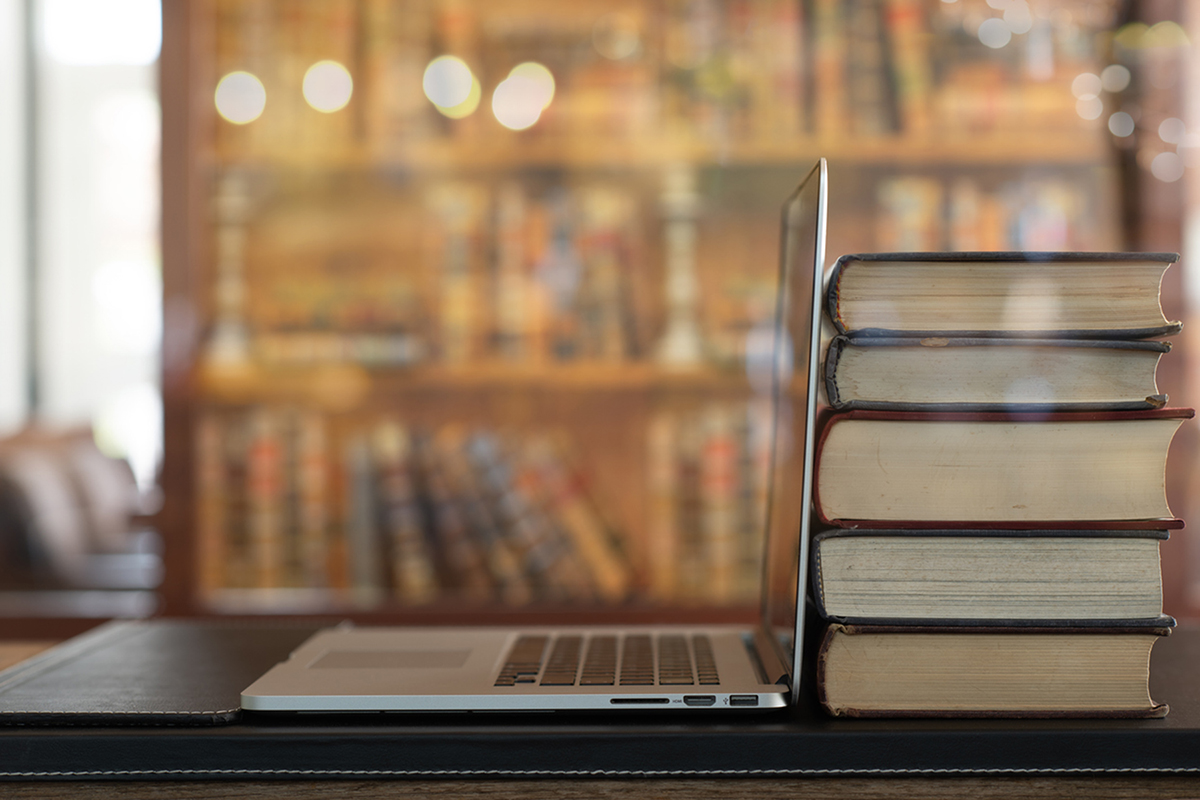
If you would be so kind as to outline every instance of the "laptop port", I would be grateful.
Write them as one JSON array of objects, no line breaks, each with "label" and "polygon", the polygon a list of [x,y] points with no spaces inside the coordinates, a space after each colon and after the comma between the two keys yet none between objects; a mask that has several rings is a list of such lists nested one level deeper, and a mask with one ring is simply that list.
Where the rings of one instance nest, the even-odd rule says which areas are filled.
[{"label": "laptop port", "polygon": [[646,697],[648,698],[614,698],[610,699],[610,704],[625,705],[648,704],[665,704],[669,703],[669,698]]},{"label": "laptop port", "polygon": [[716,700],[715,696],[711,695],[685,695],[683,699],[685,704],[689,706],[711,706],[715,704]]},{"label": "laptop port", "polygon": [[759,705],[759,697],[756,695],[730,695],[729,701],[731,707],[753,707]]}]

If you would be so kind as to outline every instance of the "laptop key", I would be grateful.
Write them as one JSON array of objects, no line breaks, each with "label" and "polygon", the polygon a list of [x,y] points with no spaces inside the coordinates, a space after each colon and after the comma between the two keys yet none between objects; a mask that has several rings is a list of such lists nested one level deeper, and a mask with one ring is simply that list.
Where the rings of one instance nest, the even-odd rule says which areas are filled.
[{"label": "laptop key", "polygon": [[681,635],[663,635],[658,639],[659,665],[658,684],[663,685],[691,685],[695,684],[691,655],[686,639]]},{"label": "laptop key", "polygon": [[541,682],[542,686],[559,685],[574,685],[578,668],[582,643],[582,636],[560,636],[555,642],[550,654]]},{"label": "laptop key", "polygon": [[700,685],[716,685],[720,683],[714,655],[709,637],[704,635],[697,635],[692,637],[692,643],[695,654],[697,677]]},{"label": "laptop key", "polygon": [[588,645],[587,655],[581,672],[580,681],[580,686],[614,685],[616,677],[617,655],[617,641],[615,636],[591,636]]},{"label": "laptop key", "polygon": [[518,682],[525,683],[536,681],[536,675],[540,672],[542,659],[548,640],[548,636],[520,636],[514,644],[494,684],[496,686],[511,686]]},{"label": "laptop key", "polygon": [[620,685],[654,685],[654,655],[652,641],[650,635],[633,635],[625,637],[621,664]]}]

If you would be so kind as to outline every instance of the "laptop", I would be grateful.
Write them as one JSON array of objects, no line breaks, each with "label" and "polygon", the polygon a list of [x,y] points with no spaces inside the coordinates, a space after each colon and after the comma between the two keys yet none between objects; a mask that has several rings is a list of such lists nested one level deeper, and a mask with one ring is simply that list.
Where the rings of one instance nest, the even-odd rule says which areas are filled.
[{"label": "laptop", "polygon": [[773,320],[758,358],[747,358],[749,382],[770,406],[770,486],[766,496],[761,616],[756,626],[710,625],[443,628],[337,627],[320,631],[242,692],[242,708],[258,712],[455,712],[690,710],[765,710],[795,704],[799,695],[806,575],[801,554],[807,554],[815,430],[821,292],[827,211],[827,165],[821,158],[783,205],[778,289]]}]

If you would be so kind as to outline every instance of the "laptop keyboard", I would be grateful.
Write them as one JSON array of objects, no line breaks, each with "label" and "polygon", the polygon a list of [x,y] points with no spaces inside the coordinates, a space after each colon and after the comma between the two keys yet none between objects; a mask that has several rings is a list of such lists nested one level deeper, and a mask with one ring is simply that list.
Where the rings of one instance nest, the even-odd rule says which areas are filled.
[{"label": "laptop keyboard", "polygon": [[656,637],[644,634],[626,635],[564,635],[553,637],[546,635],[520,636],[511,649],[495,682],[495,686],[535,685],[550,686],[654,686],[716,685],[720,683],[710,639],[705,635],[664,634]]}]

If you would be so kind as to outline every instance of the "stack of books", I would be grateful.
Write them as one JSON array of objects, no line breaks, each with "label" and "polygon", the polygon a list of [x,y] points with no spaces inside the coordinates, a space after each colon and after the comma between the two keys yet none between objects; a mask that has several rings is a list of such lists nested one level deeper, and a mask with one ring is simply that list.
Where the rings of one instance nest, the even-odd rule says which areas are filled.
[{"label": "stack of books", "polygon": [[1169,409],[1155,382],[1155,366],[1181,324],[1167,321],[1158,302],[1162,277],[1176,255],[1097,253],[911,253],[842,257],[830,274],[826,311],[839,334],[828,345],[823,374],[831,411],[823,416],[815,468],[815,513],[826,528],[814,537],[812,560],[816,606],[827,623],[816,664],[818,697],[831,714],[858,716],[1162,716],[1168,710],[1148,694],[1150,648],[1175,622],[1163,614],[1159,543],[1181,525],[1166,503],[1165,476],[1169,443],[1192,409]]}]

